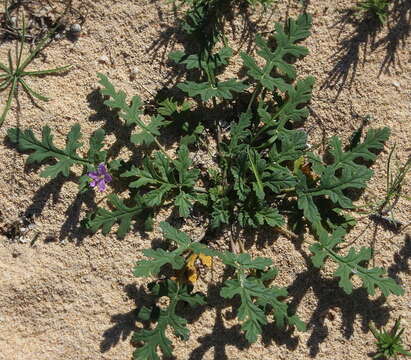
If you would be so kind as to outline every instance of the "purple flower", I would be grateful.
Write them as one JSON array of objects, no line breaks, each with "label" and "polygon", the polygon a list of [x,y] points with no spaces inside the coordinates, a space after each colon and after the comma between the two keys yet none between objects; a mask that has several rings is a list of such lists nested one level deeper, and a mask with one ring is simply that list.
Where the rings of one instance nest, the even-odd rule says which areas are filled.
[{"label": "purple flower", "polygon": [[105,191],[106,187],[106,183],[108,183],[112,181],[112,177],[111,176],[108,172],[106,167],[104,163],[102,163],[97,166],[97,171],[93,171],[86,174],[93,180],[89,183],[91,187],[97,187],[98,191],[102,192]]}]

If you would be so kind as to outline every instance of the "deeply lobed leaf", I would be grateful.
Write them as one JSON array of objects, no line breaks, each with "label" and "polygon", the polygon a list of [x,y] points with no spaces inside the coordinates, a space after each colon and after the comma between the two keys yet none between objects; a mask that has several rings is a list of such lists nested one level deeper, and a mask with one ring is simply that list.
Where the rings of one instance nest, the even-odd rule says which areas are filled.
[{"label": "deeply lobed leaf", "polygon": [[92,169],[100,163],[105,161],[106,157],[106,152],[101,150],[103,146],[104,134],[104,130],[98,130],[90,137],[90,145],[87,158],[83,158],[78,155],[77,150],[83,145],[79,141],[81,137],[81,133],[80,124],[75,124],[71,129],[67,136],[66,145],[64,149],[57,148],[53,142],[53,137],[51,130],[48,126],[43,127],[41,140],[37,139],[31,129],[23,131],[17,128],[12,128],[8,130],[8,136],[11,141],[16,144],[19,150],[23,152],[28,151],[32,152],[27,159],[27,164],[35,163],[39,163],[50,159],[57,160],[56,164],[48,166],[40,175],[43,177],[49,177],[54,178],[61,174],[68,178],[72,166],[76,164],[81,165],[88,170]]},{"label": "deeply lobed leaf", "polygon": [[176,160],[172,161],[161,152],[156,152],[153,159],[144,158],[142,169],[134,166],[130,170],[125,172],[121,176],[126,178],[137,177],[137,180],[131,182],[129,186],[133,188],[149,187],[149,190],[143,197],[148,206],[159,206],[168,198],[174,196],[174,203],[179,210],[180,216],[187,217],[193,205],[197,202],[203,204],[207,204],[207,197],[203,194],[196,192],[194,188],[200,173],[198,169],[193,169],[191,160],[188,155],[188,150],[186,146],[181,146]]},{"label": "deeply lobed leaf", "polygon": [[139,96],[133,96],[130,106],[126,103],[126,94],[122,91],[116,91],[115,88],[108,78],[103,74],[97,74],[100,79],[99,83],[103,86],[101,90],[102,95],[109,97],[103,103],[111,109],[119,111],[119,117],[125,120],[127,126],[135,125],[138,128],[139,132],[133,134],[130,139],[134,144],[141,145],[149,145],[154,142],[154,138],[160,134],[159,129],[164,126],[168,125],[168,123],[161,115],[153,116],[147,125],[141,118],[142,112],[141,108],[143,104]]},{"label": "deeply lobed leaf", "polygon": [[178,84],[177,87],[188,94],[191,97],[201,96],[200,97],[202,101],[207,101],[213,98],[232,99],[233,97],[232,93],[235,92],[239,93],[246,89],[248,86],[244,84],[240,81],[234,79],[230,79],[230,80],[219,82],[213,85],[208,82],[197,83],[192,81],[187,81],[184,83]]},{"label": "deeply lobed leaf", "polygon": [[142,329],[135,332],[132,339],[135,342],[143,344],[135,350],[132,357],[137,360],[160,360],[157,351],[158,347],[163,352],[164,356],[168,357],[172,356],[172,343],[168,337],[166,332],[169,327],[176,336],[186,341],[189,336],[189,331],[186,326],[187,322],[184,318],[177,314],[176,309],[179,302],[187,303],[192,307],[206,304],[201,294],[192,294],[189,288],[186,286],[170,280],[165,281],[157,284],[152,288],[152,293],[158,298],[165,296],[170,299],[170,305],[165,309],[160,309],[156,327],[152,330]]},{"label": "deeply lobed leaf", "polygon": [[87,227],[93,232],[95,232],[101,228],[104,235],[108,234],[115,223],[119,223],[117,234],[120,238],[124,237],[130,230],[132,220],[140,216],[145,219],[147,217],[142,214],[147,214],[147,208],[142,199],[138,197],[135,198],[135,205],[130,207],[124,204],[124,203],[117,195],[111,194],[107,196],[109,204],[115,209],[112,211],[102,208],[98,208],[96,212],[87,220]]},{"label": "deeply lobed leaf", "polygon": [[252,343],[256,341],[258,336],[262,331],[262,326],[268,323],[267,316],[267,310],[272,309],[276,322],[279,327],[284,327],[286,322],[292,326],[296,326],[300,331],[305,331],[305,324],[295,315],[289,316],[288,311],[287,304],[278,299],[283,298],[288,295],[286,290],[276,287],[267,286],[266,283],[273,280],[277,274],[276,270],[270,267],[272,263],[270,259],[259,257],[253,260],[249,254],[241,254],[237,255],[226,252],[219,255],[224,264],[228,265],[236,269],[235,278],[226,280],[219,294],[224,298],[233,298],[239,295],[241,304],[238,310],[238,317],[242,324],[242,328],[248,341]]},{"label": "deeply lobed leaf", "polygon": [[310,179],[300,171],[297,171],[298,182],[296,189],[298,196],[298,206],[304,213],[305,218],[309,221],[319,236],[324,230],[321,213],[315,202],[316,198],[323,196],[327,196],[333,203],[338,205],[342,208],[352,208],[352,200],[345,194],[345,190],[354,188],[359,189],[365,187],[366,183],[372,175],[372,171],[365,166],[355,162],[360,159],[372,160],[376,156],[370,151],[382,149],[384,141],[388,138],[389,131],[386,127],[381,129],[371,130],[367,135],[363,142],[352,149],[344,152],[340,141],[336,138],[332,138],[330,142],[330,152],[334,157],[333,162],[327,165],[312,153],[307,156],[310,161],[316,174],[320,176],[319,183],[310,184]]},{"label": "deeply lobed leaf", "polygon": [[335,248],[342,240],[342,238],[345,234],[345,230],[339,227],[330,235],[323,233],[320,238],[320,242],[310,246],[310,250],[314,253],[313,259],[313,264],[317,267],[322,267],[327,256],[337,263],[338,267],[334,273],[335,276],[340,278],[339,285],[347,294],[351,294],[353,287],[351,280],[353,275],[357,275],[362,281],[365,288],[370,295],[375,295],[375,288],[379,288],[385,297],[390,294],[403,295],[405,290],[392,279],[388,277],[384,277],[385,270],[381,268],[373,268],[369,269],[361,265],[371,259],[371,248],[362,247],[358,253],[354,248],[351,248],[346,256],[341,256],[336,253]]},{"label": "deeply lobed leaf", "polygon": [[274,38],[276,41],[276,47],[273,51],[268,44],[268,42],[258,35],[256,38],[256,43],[259,49],[256,53],[264,58],[266,62],[264,67],[260,68],[252,57],[244,53],[241,54],[244,64],[248,69],[248,74],[262,85],[262,87],[274,91],[276,88],[283,92],[289,91],[289,87],[282,77],[273,77],[272,74],[275,70],[280,72],[284,75],[291,79],[296,79],[296,71],[294,66],[287,57],[292,56],[295,58],[307,55],[308,49],[295,43],[307,38],[310,34],[310,30],[312,23],[311,15],[303,14],[296,20],[290,19],[287,27],[285,28],[279,23],[276,24]]}]

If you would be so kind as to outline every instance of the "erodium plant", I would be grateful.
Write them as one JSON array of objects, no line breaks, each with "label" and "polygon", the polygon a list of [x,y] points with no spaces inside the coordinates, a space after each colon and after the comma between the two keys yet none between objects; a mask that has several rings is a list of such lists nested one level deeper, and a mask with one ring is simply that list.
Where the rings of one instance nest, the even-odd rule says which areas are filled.
[{"label": "erodium plant", "polygon": [[[373,172],[365,165],[375,160],[389,135],[389,128],[370,129],[363,139],[347,149],[336,135],[329,140],[327,158],[310,150],[306,132],[301,128],[309,114],[306,104],[310,101],[314,77],[298,78],[295,61],[307,55],[309,51],[299,43],[310,35],[311,17],[305,14],[295,19],[289,19],[284,26],[277,22],[274,32],[267,38],[256,36],[257,57],[244,53],[240,54],[246,75],[243,79],[221,76],[232,58],[233,50],[217,40],[190,54],[180,51],[171,54],[170,58],[190,73],[190,79],[177,85],[183,94],[179,99],[167,98],[159,104],[154,112],[145,113],[141,99],[135,95],[129,102],[124,91],[117,91],[105,75],[99,74],[101,89],[106,104],[131,130],[130,140],[144,155],[141,161],[134,157],[127,161],[108,158],[104,143],[104,130],[97,130],[90,139],[88,150],[78,151],[82,147],[80,126],[75,124],[68,135],[65,148],[55,147],[50,128],[45,127],[40,140],[29,130],[9,129],[9,138],[22,151],[32,151],[26,162],[41,162],[56,159],[55,163],[46,167],[40,175],[46,177],[69,176],[71,168],[80,166],[83,170],[78,180],[80,191],[94,191],[91,185],[110,176],[110,187],[120,182],[127,185],[130,196],[123,200],[115,192],[107,196],[108,206],[99,207],[87,220],[87,228],[107,234],[115,226],[120,238],[131,231],[134,221],[149,228],[160,210],[168,209],[183,220],[189,218],[195,209],[204,216],[204,235],[195,240],[166,222],[159,224],[167,242],[162,248],[143,250],[147,259],[139,261],[134,270],[134,276],[153,279],[148,286],[153,299],[168,298],[165,306],[153,301],[152,307],[141,307],[138,317],[147,325],[132,337],[138,346],[134,354],[135,359],[159,359],[159,350],[166,356],[172,355],[172,344],[168,336],[169,330],[182,339],[187,339],[189,335],[181,303],[196,307],[206,304],[206,295],[194,291],[194,283],[200,276],[195,266],[209,267],[212,262],[219,262],[231,270],[220,286],[220,297],[227,299],[237,299],[241,302],[236,312],[247,340],[255,343],[267,322],[274,321],[280,327],[290,326],[304,332],[305,325],[283,300],[288,295],[286,290],[272,284],[278,274],[270,258],[250,256],[241,237],[235,235],[242,230],[270,228],[294,240],[307,229],[314,237],[310,248],[313,266],[320,268],[328,261],[335,262],[334,276],[339,279],[338,285],[349,295],[353,290],[353,278],[373,296],[377,290],[385,296],[403,294],[404,290],[379,267],[369,268],[367,263],[371,256],[371,248],[350,249],[343,253],[339,251],[345,236],[355,221],[348,213],[353,206],[349,191],[364,189]],[[170,133],[170,128],[179,129],[175,148],[166,148],[162,134]],[[191,158],[200,149],[210,152],[208,166],[198,166]],[[214,240],[222,230],[231,234],[229,243],[222,250]]]}]

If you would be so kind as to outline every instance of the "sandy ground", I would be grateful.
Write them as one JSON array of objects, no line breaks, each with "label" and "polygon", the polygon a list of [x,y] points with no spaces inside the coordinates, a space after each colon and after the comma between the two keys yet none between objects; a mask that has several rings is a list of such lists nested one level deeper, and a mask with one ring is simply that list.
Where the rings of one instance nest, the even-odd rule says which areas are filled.
[{"label": "sandy ground", "polygon": [[[15,104],[0,133],[0,206],[3,224],[14,220],[21,212],[35,214],[39,237],[34,245],[14,242],[0,235],[0,360],[130,359],[134,348],[130,342],[132,331],[138,327],[134,311],[144,297],[143,281],[138,281],[130,274],[135,261],[141,258],[140,250],[149,247],[152,240],[160,235],[157,230],[145,237],[135,233],[119,241],[114,234],[87,236],[78,223],[92,204],[90,199],[77,196],[77,185],[71,181],[42,179],[38,170],[24,166],[25,155],[19,154],[4,140],[7,128],[18,125],[38,132],[46,123],[54,130],[56,142],[62,144],[71,125],[80,122],[85,139],[93,131],[103,125],[111,135],[116,126],[102,109],[95,72],[103,72],[129,94],[138,94],[147,101],[156,90],[175,84],[177,76],[167,65],[166,55],[178,42],[179,36],[174,14],[166,1],[90,0],[81,38],[74,42],[64,39],[54,43],[31,66],[35,70],[72,63],[73,69],[65,75],[30,80],[32,86],[53,98],[41,109],[33,106],[25,95],[20,96],[20,112]],[[367,328],[368,321],[391,326],[397,316],[403,316],[404,342],[411,345],[411,228],[397,234],[364,220],[351,234],[351,238],[361,235],[357,245],[368,244],[375,238],[376,265],[385,267],[406,289],[405,297],[367,297],[362,289],[355,290],[352,296],[345,295],[330,275],[330,269],[319,272],[308,265],[307,251],[298,251],[290,241],[281,237],[275,240],[266,237],[265,256],[271,256],[280,272],[277,284],[289,287],[291,301],[300,317],[310,325],[308,333],[283,332],[270,325],[266,327],[261,341],[249,347],[231,313],[231,304],[218,301],[216,287],[210,283],[209,307],[191,315],[190,341],[175,343],[175,359],[242,359],[246,360],[309,359],[361,360],[375,350],[373,337]],[[317,81],[311,106],[316,116],[311,116],[307,123],[313,142],[336,134],[345,138],[362,123],[358,116],[372,115],[371,127],[391,126],[392,135],[374,167],[375,175],[363,199],[370,200],[383,193],[385,182],[385,166],[390,147],[397,145],[396,159],[403,162],[411,153],[411,66],[409,28],[401,25],[391,32],[387,25],[374,36],[372,28],[366,24],[356,26],[344,21],[343,10],[354,5],[354,1],[315,0],[307,8],[314,16],[313,35],[305,42],[311,54],[299,63],[300,75],[315,75]],[[257,31],[279,19],[299,13],[299,4],[282,4],[271,14],[250,17],[246,25],[240,21],[235,23],[234,44],[239,44],[244,25]],[[411,202],[404,199],[398,203],[396,216],[405,223],[410,222]],[[5,59],[10,43],[0,45],[0,59]],[[411,6],[408,1],[401,13],[409,22]],[[109,64],[97,61],[103,54],[109,58]],[[408,176],[405,192],[409,194],[411,180]],[[138,69],[136,78],[131,80],[131,69]],[[257,254],[262,251],[253,247],[250,251]],[[246,40],[242,49],[249,47]]]}]

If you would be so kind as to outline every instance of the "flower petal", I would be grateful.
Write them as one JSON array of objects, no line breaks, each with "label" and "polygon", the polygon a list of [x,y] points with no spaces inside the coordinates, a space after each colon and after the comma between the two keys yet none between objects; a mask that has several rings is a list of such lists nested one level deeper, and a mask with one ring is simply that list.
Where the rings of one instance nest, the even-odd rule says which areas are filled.
[{"label": "flower petal", "polygon": [[107,171],[106,167],[104,163],[102,163],[98,165],[98,170],[97,170],[99,175],[104,175],[108,172]]},{"label": "flower petal", "polygon": [[100,177],[99,176],[97,172],[90,172],[86,175],[88,176],[92,179],[96,180]]},{"label": "flower petal", "polygon": [[98,181],[97,184],[98,190],[101,192],[105,191],[106,187],[106,185],[104,179],[102,179]]}]

